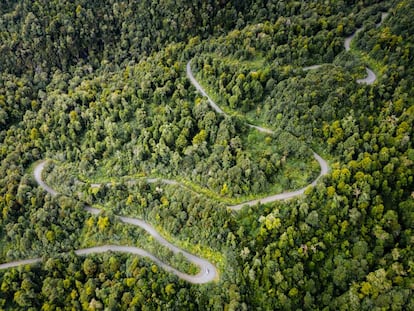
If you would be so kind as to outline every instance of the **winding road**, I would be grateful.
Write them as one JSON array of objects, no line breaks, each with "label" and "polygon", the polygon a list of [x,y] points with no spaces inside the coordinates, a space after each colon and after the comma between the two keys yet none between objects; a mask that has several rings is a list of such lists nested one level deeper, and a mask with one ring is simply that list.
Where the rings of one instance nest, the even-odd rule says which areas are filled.
[{"label": "winding road", "polygon": [[[164,238],[151,225],[140,219],[121,216],[115,216],[121,221],[125,223],[137,226],[143,229],[162,245],[166,247],[176,254],[180,253],[191,263],[199,267],[200,271],[197,275],[189,275],[178,270],[163,262],[152,254],[140,248],[131,246],[111,245],[110,244],[88,248],[79,249],[74,251],[76,255],[87,255],[108,252],[107,251],[128,253],[148,258],[165,270],[174,274],[180,278],[194,284],[203,284],[218,279],[218,272],[215,266],[207,260],[191,254],[169,242]],[[319,176],[309,185],[305,187],[294,191],[281,193],[227,207],[236,211],[246,206],[253,206],[259,203],[264,204],[276,201],[285,200],[302,195],[309,186],[315,186],[319,179],[328,173],[329,169],[327,162],[317,154],[313,153],[314,157],[318,162],[321,168]],[[191,60],[186,65],[186,72],[189,79],[198,92],[200,92],[208,101],[213,110],[220,114],[227,115],[210,97],[195,78],[191,69]],[[39,185],[52,196],[56,196],[59,193],[53,189],[44,182],[42,178],[42,174],[46,161],[39,162],[34,170],[34,175],[35,179]],[[18,260],[6,263],[0,264],[0,269],[4,269],[41,262],[41,257],[23,260]],[[367,77],[356,81],[357,83],[373,84],[376,80],[376,74],[366,66]],[[364,28],[359,28],[350,36],[345,39],[344,46],[346,51],[350,51],[352,39]],[[147,182],[151,183],[158,182],[175,185],[180,185],[175,180],[148,178]],[[247,125],[261,132],[270,134],[274,133],[269,129],[249,124]],[[85,205],[85,210],[92,214],[97,215],[102,211]],[[319,68],[324,65],[313,65],[302,68],[305,70],[311,70]],[[389,13],[383,12],[381,15],[381,20],[376,26],[378,28]],[[91,187],[99,187],[101,184],[92,184]]]},{"label": "winding road", "polygon": [[[109,252],[107,251],[128,253],[148,258],[165,270],[174,274],[180,278],[194,284],[203,284],[218,279],[218,272],[215,266],[211,263],[204,259],[189,253],[171,243],[161,236],[158,231],[148,223],[140,219],[121,216],[115,216],[121,221],[125,223],[137,226],[143,229],[162,245],[166,247],[176,254],[180,253],[191,263],[198,266],[201,271],[195,275],[189,275],[178,270],[163,262],[152,254],[140,248],[131,246],[111,245],[110,244],[88,248],[79,249],[74,251],[76,255],[85,255]],[[309,186],[315,186],[319,179],[328,173],[329,169],[327,162],[317,154],[313,153],[314,157],[318,162],[321,168],[319,176],[308,186],[294,191],[281,193],[253,200],[236,205],[227,207],[236,211],[246,206],[253,206],[259,203],[263,204],[277,201],[290,199],[302,195]],[[189,79],[198,92],[206,97],[212,109],[221,114],[227,115],[210,97],[195,78],[191,69],[191,60],[186,65],[186,72]],[[44,182],[42,178],[42,174],[46,161],[42,161],[35,166],[34,174],[35,179],[39,185],[52,196],[56,196],[59,193],[53,189]],[[4,269],[41,262],[41,257],[23,260],[18,260],[6,263],[0,264],[0,269]],[[376,74],[370,69],[366,67],[367,77],[363,79],[358,79],[357,83],[373,84],[376,80]],[[180,185],[175,180],[147,178],[148,183],[158,182],[175,185]],[[352,38],[363,29],[359,28],[350,36],[345,39],[344,46],[346,51],[350,50]],[[261,132],[270,134],[274,133],[269,129],[249,124],[247,125]],[[102,211],[89,206],[85,206],[85,210],[92,214],[97,215]],[[303,70],[312,70],[320,67],[323,65],[315,65],[304,67]],[[379,27],[388,14],[385,12],[381,14],[381,20],[375,27]],[[99,187],[101,184],[92,184],[91,187]]]},{"label": "winding road", "polygon": [[351,42],[358,33],[362,31],[363,27],[359,28],[352,34],[346,38],[345,37],[344,46],[346,51],[350,51],[351,47]]},{"label": "winding road", "polygon": [[[356,80],[357,83],[362,84],[368,84],[368,85],[372,84],[377,80],[377,76],[376,75],[370,68],[366,67],[366,71],[367,75],[365,78]],[[345,39],[344,44],[345,50],[348,51],[351,49],[351,42],[356,35],[363,30],[363,27],[357,29],[354,33]],[[381,15],[381,21],[376,24],[376,28],[380,27],[384,20],[389,14],[388,12],[382,12]]]},{"label": "winding road", "polygon": [[[171,272],[180,278],[194,284],[201,284],[213,281],[218,278],[218,272],[215,266],[207,260],[191,254],[169,242],[158,233],[151,225],[140,219],[121,216],[115,216],[121,221],[125,223],[137,226],[143,229],[162,245],[166,247],[176,254],[180,253],[191,263],[199,267],[200,271],[197,275],[189,275],[178,270],[163,262],[152,254],[138,247],[114,245],[105,245],[75,250],[75,254],[80,255],[84,255],[102,253],[110,251],[115,252],[124,252],[149,258],[158,265],[167,271]],[[245,206],[252,206],[260,203],[264,204],[280,200],[284,200],[296,197],[303,194],[307,187],[295,191],[280,193],[229,207],[232,210],[239,210]],[[187,64],[187,75],[193,85],[201,94],[207,98],[211,107],[218,113],[225,114],[216,103],[212,100],[194,77],[191,68],[191,60]],[[42,174],[46,161],[42,161],[36,165],[34,172],[34,176],[37,183],[52,196],[56,196],[59,193],[46,184],[42,178]],[[41,262],[42,257],[29,259],[13,261],[8,263],[0,264],[0,269],[6,269],[19,266]],[[327,162],[314,152],[314,156],[321,166],[321,170],[320,175],[308,186],[314,186],[320,178],[328,173],[328,166]],[[150,183],[159,182],[167,184],[178,185],[179,183],[173,180],[150,178],[146,181]],[[102,211],[89,206],[85,206],[85,210],[92,214],[97,215]],[[249,126],[258,130],[258,131],[271,134],[272,130],[249,124]],[[92,184],[91,187],[99,187],[101,184]]]},{"label": "winding road", "polygon": [[367,75],[366,77],[361,79],[357,79],[356,82],[360,84],[369,84],[367,85],[373,84],[376,80],[377,79],[376,75],[372,70],[367,67],[365,68],[366,70]]},{"label": "winding road", "polygon": [[[376,75],[370,68],[366,67],[366,71],[367,75],[366,77],[361,79],[357,79],[356,82],[360,84],[369,84],[367,85],[373,84],[376,80],[377,79]],[[351,42],[357,34],[363,30],[362,26],[361,28],[357,29],[353,34],[346,38],[344,42],[344,46],[346,51],[349,51],[350,49]],[[379,27],[382,22],[383,18],[385,18],[383,14],[381,17],[381,22],[375,26]]]},{"label": "winding road", "polygon": [[[208,261],[187,252],[179,248],[166,240],[149,224],[144,221],[139,219],[121,216],[116,216],[120,221],[137,226],[143,229],[162,245],[168,248],[176,254],[180,253],[190,262],[196,265],[200,268],[200,272],[195,275],[190,275],[182,272],[166,264],[150,253],[138,247],[113,245],[105,245],[75,250],[75,254],[80,255],[84,255],[100,253],[111,251],[114,252],[121,252],[133,254],[149,258],[162,268],[176,275],[180,278],[194,284],[203,284],[214,280],[218,275],[216,267]],[[42,172],[47,161],[42,161],[34,168],[34,176],[36,181],[42,188],[53,196],[56,196],[58,193],[44,182],[42,178]],[[3,264],[0,264],[0,269],[5,269],[22,265],[37,263],[42,261],[42,257],[25,260],[15,261]],[[85,210],[92,214],[97,215],[102,211],[85,205]]]},{"label": "winding road", "polygon": [[[377,80],[377,76],[376,75],[370,68],[366,67],[366,71],[367,75],[366,77],[361,79],[357,79],[356,82],[359,84],[368,84],[368,85],[372,84]],[[345,38],[344,45],[345,51],[350,51],[351,47],[351,43],[354,38],[357,34],[363,30],[363,27],[361,27],[356,30],[353,34]],[[314,65],[308,66],[302,68],[303,71],[313,70],[317,69],[323,66],[325,64],[318,64]],[[387,12],[382,12],[381,15],[381,21],[376,24],[376,28],[380,27],[384,20],[390,14]]]},{"label": "winding road", "polygon": [[[285,192],[241,203],[241,204],[227,207],[233,210],[239,210],[245,206],[253,206],[259,203],[263,204],[293,198],[297,196],[302,195],[309,186],[314,186],[320,178],[328,173],[329,169],[327,162],[324,159],[314,152],[313,154],[315,159],[317,160],[321,168],[320,175],[309,185],[303,188],[290,192]],[[186,72],[189,79],[197,90],[204,96],[208,99],[210,106],[219,113],[226,115],[211,98],[207,95],[205,91],[199,83],[195,78],[192,72],[191,67],[191,61],[188,61],[186,68]],[[273,134],[273,132],[269,129],[257,126],[251,124],[247,124],[251,127],[254,128],[263,133]]]}]

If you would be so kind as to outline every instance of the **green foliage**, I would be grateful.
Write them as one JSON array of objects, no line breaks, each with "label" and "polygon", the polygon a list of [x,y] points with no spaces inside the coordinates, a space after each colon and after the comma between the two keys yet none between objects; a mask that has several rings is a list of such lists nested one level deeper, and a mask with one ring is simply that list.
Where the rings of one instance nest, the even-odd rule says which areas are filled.
[{"label": "green foliage", "polygon": [[[412,1],[113,1],[98,4],[93,1],[27,1],[1,1],[0,116],[0,262],[37,257],[44,257],[43,263],[0,270],[0,309],[144,309],[201,310],[296,309],[413,310],[414,148],[412,141],[414,118],[413,24],[414,6]],[[69,253],[77,248],[113,243],[143,247],[182,272],[197,273],[197,269],[180,256],[158,245],[142,230],[119,223],[114,214],[141,218],[151,223],[175,244],[214,261],[221,271],[217,282],[192,286],[144,258],[112,253],[82,257]],[[320,168],[312,160],[310,147],[329,155],[332,171],[298,199],[246,208],[235,214],[227,210],[224,202],[239,201],[262,194],[302,188],[315,178]],[[188,82],[184,67],[189,59],[197,78],[229,117],[215,113]],[[64,196],[50,197],[31,178],[32,163],[45,158],[55,159],[46,169],[44,179]],[[374,68],[379,79],[372,85],[360,85],[355,82],[364,72],[366,64]],[[147,176],[183,181],[184,186],[145,182]],[[360,27],[364,27],[353,40],[351,52],[344,52],[343,39]],[[84,203],[101,207],[106,211],[97,217],[85,214]],[[272,128],[274,135],[262,134],[246,126],[246,122]],[[378,28],[382,11],[391,13]],[[302,67],[317,64],[323,65],[306,71]]]}]

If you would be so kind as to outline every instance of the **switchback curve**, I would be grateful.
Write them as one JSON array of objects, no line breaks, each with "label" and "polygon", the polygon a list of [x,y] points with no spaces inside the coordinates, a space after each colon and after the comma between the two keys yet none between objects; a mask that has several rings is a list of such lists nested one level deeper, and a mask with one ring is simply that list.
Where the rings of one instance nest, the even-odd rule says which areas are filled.
[{"label": "switchback curve", "polygon": [[[263,198],[256,199],[239,204],[227,207],[230,209],[235,210],[239,210],[245,206],[253,206],[259,203],[263,204],[293,198],[303,194],[308,186],[314,186],[320,178],[328,173],[329,169],[328,163],[321,157],[317,153],[313,152],[314,157],[318,162],[321,168],[320,175],[309,185],[303,188],[293,191],[289,192],[285,192],[273,195],[267,196]],[[186,72],[189,79],[193,85],[201,94],[207,98],[210,105],[213,109],[219,113],[223,114],[226,116],[228,115],[210,98],[202,87],[199,83],[195,78],[192,72],[191,65],[191,61],[188,61],[186,68]],[[256,129],[261,132],[271,134],[274,132],[269,129],[257,126],[250,124],[247,125]]]},{"label": "switchback curve", "polygon": [[[366,84],[370,85],[374,83],[377,79],[376,75],[370,68],[366,67],[366,71],[367,75],[366,77],[361,79],[357,79],[356,82],[360,84]],[[351,47],[351,42],[357,34],[363,30],[363,27],[357,29],[354,33],[346,38],[344,42],[344,46],[346,51],[350,51]],[[381,26],[381,25],[384,20],[389,14],[388,12],[382,12],[381,15],[381,20],[376,25],[377,28]]]},{"label": "switchback curve", "polygon": [[[169,242],[158,233],[151,225],[140,219],[122,216],[116,216],[120,221],[140,227],[149,233],[153,238],[176,254],[180,253],[190,262],[196,265],[200,268],[200,272],[196,275],[190,275],[182,272],[166,264],[152,254],[138,247],[115,245],[111,244],[75,250],[75,254],[82,255],[101,253],[110,251],[115,252],[120,252],[133,254],[148,258],[164,269],[174,274],[180,278],[194,284],[202,284],[210,282],[218,278],[218,272],[215,266],[211,263],[204,259],[189,253],[181,249]],[[227,207],[236,211],[245,206],[252,206],[260,203],[264,204],[276,201],[289,199],[303,194],[308,186],[295,191],[281,193]],[[204,96],[208,99],[210,106],[218,113],[225,114],[217,104],[212,100],[194,77],[191,70],[191,60],[187,64],[187,76],[196,89]],[[42,178],[42,174],[46,161],[42,161],[35,166],[34,175],[36,182],[46,191],[54,197],[59,193],[46,184]],[[41,262],[42,258],[39,257],[30,259],[13,261],[12,262],[0,264],[0,269],[6,269],[19,266]],[[327,162],[320,156],[314,153],[315,158],[321,166],[321,173],[309,186],[315,186],[320,177],[327,174],[329,170]],[[158,181],[163,183],[175,185],[179,183],[173,180],[161,179],[150,179],[146,181],[150,183]],[[270,134],[274,133],[269,129],[249,124],[247,125],[261,132]],[[96,215],[100,213],[100,210],[89,206],[85,206],[85,210],[90,213]],[[93,184],[92,186],[96,187],[100,184]]]},{"label": "switchback curve", "polygon": [[[365,67],[367,75],[366,77],[361,79],[357,79],[356,82],[359,84],[365,84],[370,85],[374,83],[377,79],[377,78],[376,74],[370,69],[371,68]],[[363,30],[363,27],[359,27],[354,33],[344,39],[344,47],[347,52],[351,50],[351,43],[354,38],[357,34]],[[305,71],[318,69],[324,65],[325,64],[315,64],[317,65],[306,66],[301,69]],[[381,21],[376,24],[376,28],[380,27],[385,18],[390,14],[387,12],[382,12],[381,15]]]},{"label": "switchback curve", "polygon": [[[162,268],[174,274],[180,278],[194,284],[201,284],[213,281],[218,276],[218,272],[215,266],[208,261],[187,252],[181,249],[169,242],[164,238],[149,224],[142,220],[134,218],[121,216],[116,216],[120,221],[137,226],[143,229],[162,245],[168,248],[175,254],[181,253],[188,261],[196,265],[200,268],[200,272],[196,275],[190,275],[182,272],[166,264],[152,254],[138,247],[114,245],[105,245],[75,250],[75,254],[80,255],[84,255],[107,252],[109,251],[116,252],[120,252],[133,254],[149,258]],[[52,196],[55,196],[59,193],[53,189],[44,182],[42,178],[42,172],[47,161],[42,161],[36,165],[34,172],[34,176],[37,183]],[[32,259],[9,262],[10,263],[0,264],[0,269],[5,269],[22,265],[40,262],[43,258],[32,258]],[[100,213],[100,210],[89,206],[85,206],[85,210],[90,213],[96,215]]]},{"label": "switchback curve", "polygon": [[[80,255],[108,252],[108,251],[129,253],[149,258],[165,270],[170,272],[182,279],[195,284],[201,284],[213,281],[218,278],[218,272],[215,266],[206,260],[189,253],[179,248],[166,240],[149,224],[139,219],[121,216],[115,216],[122,222],[141,227],[146,231],[161,244],[165,246],[175,253],[181,253],[192,263],[200,267],[200,272],[196,275],[189,275],[178,270],[166,264],[150,253],[140,248],[130,246],[110,245],[105,245],[75,250],[75,254]],[[313,154],[321,168],[320,175],[308,186],[294,191],[277,194],[231,206],[228,207],[233,210],[239,210],[244,206],[252,206],[260,203],[264,204],[276,201],[289,199],[303,194],[306,188],[310,186],[315,186],[319,179],[328,173],[329,169],[326,161],[316,153]],[[222,109],[212,100],[194,77],[191,70],[191,60],[187,64],[187,75],[192,84],[201,94],[207,98],[211,107],[218,113],[226,115]],[[46,161],[42,161],[36,165],[34,172],[34,176],[38,184],[52,196],[56,196],[58,193],[44,182],[41,175]],[[32,264],[43,261],[41,257],[23,260],[18,260],[7,263],[0,264],[0,269],[6,269],[23,265]],[[367,67],[368,78],[356,80],[359,83],[365,83],[370,84],[376,81],[376,75]],[[350,44],[354,36],[363,29],[361,27],[352,35],[345,39],[344,45],[347,52],[350,48]],[[160,179],[147,179],[148,183],[157,181],[170,184],[179,184],[175,181]],[[85,206],[85,210],[92,214],[96,215],[100,213],[100,210],[89,206]],[[265,133],[273,133],[271,130],[250,124],[247,125]],[[310,70],[319,68],[322,65],[312,65],[314,66],[304,67],[303,70]],[[384,19],[387,17],[388,13],[382,13],[380,22],[375,26],[379,27]],[[99,186],[97,183],[92,186]]]}]

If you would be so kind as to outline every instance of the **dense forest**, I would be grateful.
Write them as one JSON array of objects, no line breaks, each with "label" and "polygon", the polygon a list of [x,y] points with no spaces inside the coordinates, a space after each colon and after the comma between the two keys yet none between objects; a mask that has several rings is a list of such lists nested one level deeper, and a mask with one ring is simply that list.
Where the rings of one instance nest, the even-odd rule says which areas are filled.
[{"label": "dense forest", "polygon": [[[0,310],[389,310],[414,310],[414,148],[413,144],[414,106],[414,3],[408,0],[274,1],[169,1],[3,0],[0,5]],[[123,246],[150,252],[151,257],[116,251],[81,253],[85,249],[108,245]],[[144,221],[169,243],[164,243],[128,218]],[[253,200],[286,194],[290,200],[274,199],[264,204]],[[206,270],[187,254],[209,262],[215,270]],[[209,277],[208,281],[190,282],[182,274]],[[325,174],[317,154],[329,164],[329,173]],[[34,176],[41,162],[44,168],[39,179]],[[191,73],[205,91],[204,95],[190,77]],[[375,76],[372,82],[364,79],[369,71]],[[34,259],[30,265],[19,260]]]}]

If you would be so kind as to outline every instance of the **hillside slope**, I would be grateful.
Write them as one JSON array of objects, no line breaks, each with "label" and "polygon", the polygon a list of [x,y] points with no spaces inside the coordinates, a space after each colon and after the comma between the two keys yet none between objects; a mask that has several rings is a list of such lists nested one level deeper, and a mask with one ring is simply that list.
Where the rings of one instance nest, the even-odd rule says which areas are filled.
[{"label": "hillside slope", "polygon": [[[18,263],[0,268],[0,309],[15,310],[61,309],[226,310],[329,310],[413,310],[414,149],[413,145],[414,105],[414,23],[414,4],[410,1],[164,1],[23,1],[2,1],[0,26],[0,263]],[[41,178],[55,193],[48,193],[34,180],[33,171],[41,160],[48,160]],[[122,219],[135,219],[148,224],[168,243],[161,243],[146,231]],[[259,204],[260,198],[282,193],[294,193],[301,192],[287,200]],[[206,260],[218,270],[204,270],[187,259],[187,253]],[[191,284],[179,275],[203,275],[208,283]],[[322,170],[314,152],[327,159],[330,169],[323,165],[323,176],[313,183]],[[123,247],[153,256],[145,257],[119,252]],[[375,82],[363,83],[368,68],[375,74]],[[189,79],[186,67],[189,61],[198,87]],[[212,109],[207,98],[198,92],[202,88],[219,109]],[[246,206],[239,205],[246,201],[258,204]]]}]

